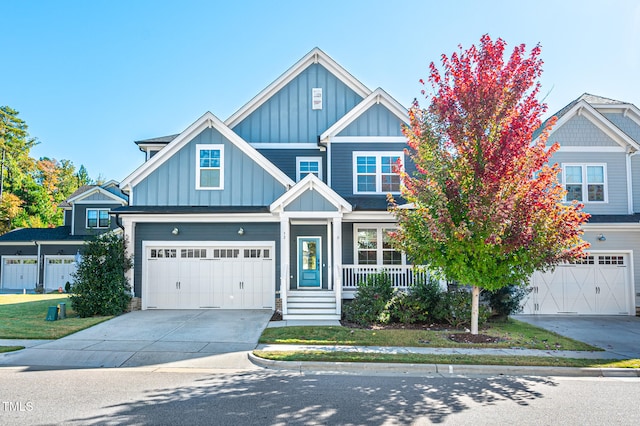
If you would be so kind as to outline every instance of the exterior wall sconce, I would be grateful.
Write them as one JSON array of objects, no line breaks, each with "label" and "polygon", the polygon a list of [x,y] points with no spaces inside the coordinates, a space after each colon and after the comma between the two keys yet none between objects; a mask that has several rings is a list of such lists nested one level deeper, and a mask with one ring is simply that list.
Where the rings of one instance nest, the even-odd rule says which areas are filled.
[{"label": "exterior wall sconce", "polygon": [[64,253],[64,249],[63,251],[62,249],[57,252],[58,255],[62,255]]},{"label": "exterior wall sconce", "polygon": [[244,235],[244,231],[245,232],[243,228],[241,228],[243,227],[239,228],[238,232],[237,230],[238,235],[242,235],[240,236]]},{"label": "exterior wall sconce", "polygon": [[175,226],[171,232],[174,235],[178,235],[179,233],[179,229],[176,227]]},{"label": "exterior wall sconce", "polygon": [[597,240],[602,241],[606,241],[606,237],[602,233],[597,236]]}]

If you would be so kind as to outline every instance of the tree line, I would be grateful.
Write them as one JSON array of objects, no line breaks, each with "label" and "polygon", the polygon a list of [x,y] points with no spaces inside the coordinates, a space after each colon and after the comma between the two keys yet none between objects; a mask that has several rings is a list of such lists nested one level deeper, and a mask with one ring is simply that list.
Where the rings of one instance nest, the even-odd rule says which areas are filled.
[{"label": "tree line", "polygon": [[31,228],[53,227],[63,225],[63,211],[57,207],[82,185],[97,183],[91,179],[83,164],[77,169],[70,160],[57,160],[53,158],[43,157],[37,160],[30,155],[30,150],[40,142],[30,136],[26,122],[20,118],[17,111],[8,106],[0,106],[0,235],[13,229],[26,227]]}]

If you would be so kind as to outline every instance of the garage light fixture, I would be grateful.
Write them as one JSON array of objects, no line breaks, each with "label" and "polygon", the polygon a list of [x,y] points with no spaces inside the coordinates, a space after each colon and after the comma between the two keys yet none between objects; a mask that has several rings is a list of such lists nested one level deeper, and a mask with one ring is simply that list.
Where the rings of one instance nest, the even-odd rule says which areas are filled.
[{"label": "garage light fixture", "polygon": [[241,228],[243,227],[239,228],[238,233],[237,231],[238,235],[244,235],[244,231],[245,232],[243,228]]},{"label": "garage light fixture", "polygon": [[175,226],[171,232],[174,235],[178,235],[179,233],[179,229],[176,227]]},{"label": "garage light fixture", "polygon": [[604,233],[603,235],[602,233],[598,235],[597,238],[600,241],[606,241],[606,236],[605,238]]}]

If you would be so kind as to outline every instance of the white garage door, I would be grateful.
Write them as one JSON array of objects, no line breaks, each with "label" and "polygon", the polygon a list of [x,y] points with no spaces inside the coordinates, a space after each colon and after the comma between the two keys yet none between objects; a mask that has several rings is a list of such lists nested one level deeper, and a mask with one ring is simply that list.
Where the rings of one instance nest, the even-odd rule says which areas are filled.
[{"label": "white garage door", "polygon": [[73,275],[77,269],[77,265],[75,261],[75,256],[54,255],[50,256],[45,256],[44,271],[44,285],[47,290],[54,290],[61,287],[64,289],[67,282],[73,284],[74,280]]},{"label": "white garage door", "polygon": [[543,273],[535,273],[531,280],[531,291],[525,303],[523,313],[528,314],[572,314],[595,315],[630,315],[630,280],[629,256],[625,254],[591,254],[578,263],[557,266],[554,271]]},{"label": "white garage door", "polygon": [[275,278],[274,243],[267,246],[254,245],[238,247],[231,244],[218,243],[206,247],[197,242],[188,246],[147,246],[145,250],[145,264],[143,268],[143,309],[192,309],[209,308],[232,309],[273,309],[275,302]]},{"label": "white garage door", "polygon": [[38,269],[36,256],[2,256],[2,289],[34,289],[36,286]]}]

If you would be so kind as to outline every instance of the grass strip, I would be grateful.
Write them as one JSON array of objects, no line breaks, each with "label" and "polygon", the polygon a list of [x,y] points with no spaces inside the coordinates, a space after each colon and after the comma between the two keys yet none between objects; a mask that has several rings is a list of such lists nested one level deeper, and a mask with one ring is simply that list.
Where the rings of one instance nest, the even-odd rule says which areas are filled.
[{"label": "grass strip", "polygon": [[326,351],[265,351],[255,350],[254,355],[261,358],[278,361],[305,361],[328,362],[355,362],[388,363],[473,365],[524,366],[567,367],[620,368],[640,368],[640,359],[634,359],[614,361],[605,359],[587,359],[552,357],[514,356],[470,355],[443,355],[421,354],[396,354]]},{"label": "grass strip", "polygon": [[0,346],[0,353],[11,352],[23,349],[26,347],[22,346]]},{"label": "grass strip", "polygon": [[602,349],[580,342],[517,320],[509,319],[508,321],[488,323],[479,333],[500,338],[498,343],[458,343],[450,339],[448,335],[465,332],[453,329],[446,330],[414,329],[366,329],[350,328],[339,326],[307,326],[266,328],[260,339],[260,343],[267,344],[298,344],[372,346],[438,347],[461,348],[518,348],[548,350],[602,351]]}]

